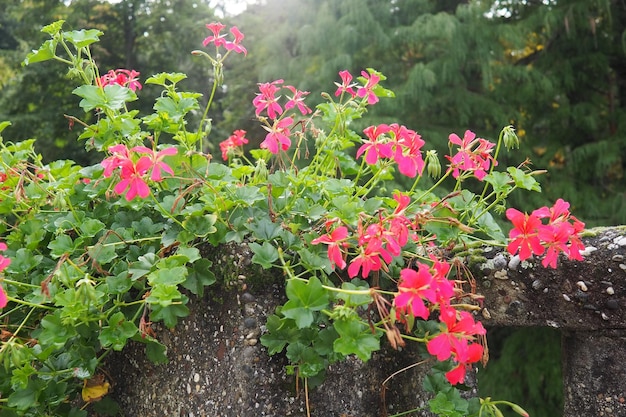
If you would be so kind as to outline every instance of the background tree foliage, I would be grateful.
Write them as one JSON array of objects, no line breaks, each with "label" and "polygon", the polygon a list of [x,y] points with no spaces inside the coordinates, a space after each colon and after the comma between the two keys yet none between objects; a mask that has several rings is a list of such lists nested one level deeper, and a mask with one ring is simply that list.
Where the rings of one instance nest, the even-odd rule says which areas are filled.
[{"label": "background tree foliage", "polygon": [[[522,152],[530,157],[536,169],[549,169],[542,193],[513,203],[528,210],[563,197],[571,202],[576,213],[590,225],[626,223],[625,150],[624,104],[626,97],[626,6],[619,0],[484,1],[436,0],[269,0],[250,5],[247,11],[230,20],[244,31],[250,55],[229,68],[226,88],[239,94],[219,96],[210,147],[229,135],[233,130],[243,128],[260,137],[264,132],[254,130],[250,103],[257,82],[281,78],[310,92],[311,103],[320,102],[320,92],[333,90],[338,70],[347,69],[356,74],[370,66],[388,75],[387,86],[398,93],[397,99],[384,101],[372,111],[380,122],[397,121],[419,131],[427,141],[444,153],[449,133],[471,129],[489,138],[504,125],[513,123],[522,139]],[[103,70],[130,66],[147,76],[159,71],[181,71],[190,75],[185,88],[205,90],[207,73],[188,52],[199,47],[207,32],[203,25],[213,19],[216,11],[223,13],[233,1],[171,0],[124,0],[116,3],[94,0],[55,1],[47,0],[0,0],[4,13],[0,18],[0,118],[13,120],[12,135],[19,140],[37,136],[44,158],[72,157],[80,162],[88,161],[61,113],[78,115],[71,87],[60,66],[19,67],[24,54],[42,39],[39,28],[55,19],[65,18],[73,28],[94,27],[106,32],[95,54]],[[150,100],[138,100],[137,108],[142,109]],[[149,87],[140,96],[153,97]]]}]

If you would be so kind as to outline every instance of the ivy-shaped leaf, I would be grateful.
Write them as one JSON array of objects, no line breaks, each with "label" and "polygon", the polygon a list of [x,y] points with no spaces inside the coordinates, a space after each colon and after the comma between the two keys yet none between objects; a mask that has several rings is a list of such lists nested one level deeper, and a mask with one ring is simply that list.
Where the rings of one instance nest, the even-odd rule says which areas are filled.
[{"label": "ivy-shaped leaf", "polygon": [[366,361],[370,359],[371,353],[380,349],[380,341],[378,336],[372,333],[368,326],[357,320],[336,320],[333,325],[339,336],[335,341],[333,346],[335,351],[347,356],[347,355],[354,354],[362,360]]},{"label": "ivy-shaped leaf", "polygon": [[63,33],[63,37],[75,46],[77,49],[85,47],[91,44],[99,41],[99,36],[103,36],[103,32],[96,29],[90,29],[88,30],[82,29]]},{"label": "ivy-shaped leaf", "polygon": [[259,245],[258,243],[252,242],[248,244],[250,248],[254,253],[252,260],[253,262],[258,264],[262,266],[263,268],[268,269],[272,268],[274,262],[278,260],[278,251],[273,245],[268,242],[263,242],[263,245]]},{"label": "ivy-shaped leaf", "polygon": [[311,277],[308,282],[297,279],[291,279],[287,282],[286,291],[289,300],[283,307],[281,311],[284,316],[294,320],[298,328],[304,328],[310,326],[314,320],[314,312],[328,308],[329,304],[329,298],[328,294],[317,277]]}]

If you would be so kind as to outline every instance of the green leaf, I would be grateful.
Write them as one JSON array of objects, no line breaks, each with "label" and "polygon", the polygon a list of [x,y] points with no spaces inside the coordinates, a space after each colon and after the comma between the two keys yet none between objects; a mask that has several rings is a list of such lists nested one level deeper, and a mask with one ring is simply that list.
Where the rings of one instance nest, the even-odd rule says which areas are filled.
[{"label": "green leaf", "polygon": [[152,311],[150,315],[150,320],[154,322],[161,320],[168,328],[172,328],[176,326],[179,317],[185,317],[189,315],[189,309],[183,304],[173,304],[165,307],[158,305],[152,305]]},{"label": "green leaf", "polygon": [[73,44],[77,49],[85,47],[95,42],[99,42],[99,36],[103,36],[103,32],[96,29],[90,29],[88,30],[82,29],[63,33],[63,37]]},{"label": "green leaf", "polygon": [[96,244],[88,250],[89,255],[93,260],[101,265],[107,264],[113,260],[118,256],[115,249],[115,246],[111,245]]},{"label": "green leaf", "polygon": [[0,123],[0,134],[6,128],[11,125],[11,122],[7,121],[4,121]]},{"label": "green leaf", "polygon": [[182,286],[198,296],[202,297],[204,293],[204,287],[214,284],[216,282],[216,278],[214,274],[211,270],[212,262],[207,259],[200,259],[194,263],[186,279],[182,284]]},{"label": "green leaf", "polygon": [[132,337],[138,332],[138,328],[131,322],[126,320],[126,318],[122,312],[117,312],[110,317],[108,321],[109,325],[102,328],[98,338],[103,348],[111,348],[116,351],[121,351],[126,344],[127,340]]},{"label": "green leaf", "polygon": [[272,268],[274,262],[278,260],[278,251],[273,245],[268,242],[263,242],[263,245],[260,245],[254,242],[249,243],[250,248],[254,253],[252,261],[262,266],[263,268],[268,269]]},{"label": "green leaf", "polygon": [[188,271],[186,267],[182,266],[177,267],[164,269],[160,269],[154,272],[148,273],[148,282],[153,286],[160,286],[164,285],[169,286],[174,286],[181,283],[185,281],[187,276]]},{"label": "green leaf", "polygon": [[261,240],[268,241],[274,239],[280,235],[281,228],[280,224],[273,223],[269,218],[263,218],[260,220],[252,223],[248,225],[248,229],[253,233],[255,237]]},{"label": "green leaf", "polygon": [[183,73],[158,73],[148,78],[145,82],[147,84],[154,84],[164,86],[168,85],[168,81],[173,85],[187,78],[187,76]]},{"label": "green leaf", "polygon": [[51,250],[51,254],[54,258],[58,258],[66,254],[71,254],[74,250],[74,243],[68,235],[62,234],[58,236],[53,240],[49,243],[47,247]]},{"label": "green leaf", "polygon": [[57,44],[56,40],[51,39],[44,42],[40,48],[29,53],[25,59],[22,63],[22,65],[28,65],[32,63],[41,62],[49,60],[55,57],[55,53]]},{"label": "green leaf", "polygon": [[434,399],[429,400],[429,406],[431,411],[441,417],[465,417],[468,413],[469,404],[468,401],[460,397],[459,391],[455,389],[450,389],[443,392],[438,392]]},{"label": "green leaf", "polygon": [[541,192],[541,188],[539,184],[531,174],[525,172],[518,168],[514,167],[510,167],[506,170],[511,176],[516,186],[520,188],[532,191]]},{"label": "green leaf", "polygon": [[211,233],[213,233],[217,230],[214,225],[217,220],[217,216],[213,214],[206,214],[204,215],[193,215],[188,217],[183,223],[185,230],[193,234],[198,237],[204,237]]},{"label": "green leaf", "polygon": [[346,306],[352,306],[354,307],[363,305],[367,305],[372,302],[372,298],[369,292],[369,284],[365,281],[356,278],[348,282],[344,282],[341,287],[343,290],[352,291],[364,291],[364,294],[352,294],[344,292],[339,292],[336,297],[344,300]]},{"label": "green leaf", "polygon": [[108,292],[111,294],[123,294],[130,290],[132,286],[133,282],[130,278],[128,271],[124,271],[117,275],[107,276],[105,281],[107,286]]},{"label": "green leaf", "polygon": [[357,320],[336,320],[333,325],[339,336],[335,341],[333,346],[335,351],[347,356],[347,355],[354,354],[362,360],[365,361],[369,360],[372,352],[380,349],[380,342],[379,337],[371,332],[368,326]]},{"label": "green leaf", "polygon": [[54,346],[57,350],[61,348],[72,338],[76,335],[76,330],[74,326],[63,324],[61,318],[55,314],[47,314],[41,321],[42,330],[37,339],[42,347]]},{"label": "green leaf", "polygon": [[116,84],[114,85],[108,85],[103,88],[91,85],[83,85],[73,90],[73,94],[77,95],[83,99],[78,104],[86,113],[97,108],[108,109],[114,111],[122,109],[125,103],[136,100],[137,98],[136,94],[128,88]]},{"label": "green leaf", "polygon": [[162,344],[155,340],[148,340],[146,343],[146,355],[151,362],[155,364],[165,364],[169,362],[167,355],[167,350],[166,346]]},{"label": "green leaf", "polygon": [[268,354],[271,355],[281,352],[288,343],[292,343],[296,341],[298,337],[299,330],[295,325],[294,321],[290,319],[281,318],[276,315],[272,315],[268,317],[266,324],[267,333],[261,336],[260,340],[263,345],[268,348]]},{"label": "green leaf", "polygon": [[156,254],[150,252],[138,257],[137,261],[130,264],[128,271],[134,281],[148,274],[154,270],[156,266],[160,259]]},{"label": "green leaf", "polygon": [[62,27],[65,22],[65,20],[59,20],[45,26],[41,29],[41,32],[48,34],[52,36],[57,34],[62,28]]},{"label": "green leaf", "polygon": [[484,178],[484,181],[490,184],[493,188],[493,189],[497,194],[506,193],[511,190],[512,187],[510,183],[512,178],[506,173],[494,171]]},{"label": "green leaf", "polygon": [[30,380],[27,388],[18,390],[15,391],[8,396],[7,403],[8,406],[17,410],[24,411],[38,406],[39,397],[44,388],[44,381],[37,379]]},{"label": "green leaf", "polygon": [[317,277],[311,277],[308,282],[297,279],[291,279],[287,281],[286,292],[289,300],[282,308],[281,312],[284,316],[294,320],[298,328],[304,328],[310,326],[314,320],[313,312],[328,308],[329,304],[329,299],[328,294]]}]

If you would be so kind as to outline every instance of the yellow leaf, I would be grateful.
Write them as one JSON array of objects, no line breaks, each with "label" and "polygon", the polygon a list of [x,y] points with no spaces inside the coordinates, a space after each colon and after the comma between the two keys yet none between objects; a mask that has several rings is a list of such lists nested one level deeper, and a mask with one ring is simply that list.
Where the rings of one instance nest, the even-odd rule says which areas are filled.
[{"label": "yellow leaf", "polygon": [[85,402],[93,402],[101,400],[109,391],[110,385],[107,381],[105,381],[103,375],[97,375],[90,380],[84,380],[84,385],[82,391],[82,397]]}]

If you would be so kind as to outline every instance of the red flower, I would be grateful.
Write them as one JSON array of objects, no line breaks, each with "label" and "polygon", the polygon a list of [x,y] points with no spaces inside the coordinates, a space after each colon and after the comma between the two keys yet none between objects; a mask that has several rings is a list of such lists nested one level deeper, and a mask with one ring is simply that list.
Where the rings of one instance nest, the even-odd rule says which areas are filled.
[{"label": "red flower", "polygon": [[543,254],[545,249],[542,245],[538,235],[538,229],[542,224],[539,218],[533,214],[529,215],[521,212],[513,208],[509,208],[506,212],[506,217],[512,222],[514,227],[509,233],[510,242],[507,247],[508,253],[515,254],[519,249],[519,255],[521,260],[525,260],[534,254],[539,255]]},{"label": "red flower", "polygon": [[3,309],[8,303],[8,299],[6,294],[1,284],[0,286],[0,309]]},{"label": "red flower", "polygon": [[149,157],[144,156],[139,159],[136,164],[129,160],[122,165],[120,174],[121,180],[114,188],[115,192],[120,195],[124,193],[128,189],[125,197],[127,201],[130,201],[137,196],[145,199],[150,193],[150,189],[143,178],[143,176],[153,165]]},{"label": "red flower", "polygon": [[348,244],[344,241],[348,238],[348,229],[344,225],[336,228],[331,232],[312,240],[311,243],[315,245],[321,243],[328,244],[327,254],[333,268],[336,266],[342,269],[346,267],[346,263],[343,256],[342,250],[342,246],[344,247]]},{"label": "red flower", "polygon": [[394,304],[399,313],[408,313],[415,317],[419,317],[425,320],[429,317],[430,311],[426,306],[424,300],[427,300],[434,303],[436,300],[436,293],[432,286],[433,278],[430,272],[428,265],[420,263],[418,265],[418,271],[406,268],[400,272],[400,280],[398,284],[398,292],[394,299]]},{"label": "red flower", "polygon": [[106,74],[102,76],[97,80],[97,84],[101,87],[109,85],[118,85],[126,87],[134,91],[138,89],[142,89],[142,86],[138,80],[140,73],[134,70],[118,69],[116,70],[111,70]]},{"label": "red flower", "polygon": [[222,155],[222,157],[225,161],[228,160],[229,153],[233,150],[248,143],[248,139],[244,137],[247,131],[243,130],[235,130],[231,136],[227,139],[223,141],[219,144]]},{"label": "red flower", "polygon": [[485,335],[486,331],[480,322],[476,322],[471,314],[464,311],[458,312],[450,306],[442,305],[440,308],[440,320],[445,326],[445,330],[427,343],[427,349],[430,354],[436,356],[441,361],[452,358],[458,365],[450,371],[446,373],[446,377],[451,384],[457,384],[461,382],[465,379],[466,369],[469,364],[477,362],[481,359],[483,352],[483,346],[478,343],[472,343],[476,335]]}]

